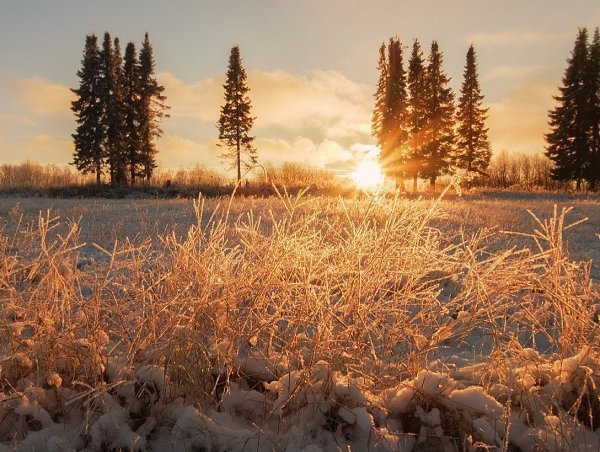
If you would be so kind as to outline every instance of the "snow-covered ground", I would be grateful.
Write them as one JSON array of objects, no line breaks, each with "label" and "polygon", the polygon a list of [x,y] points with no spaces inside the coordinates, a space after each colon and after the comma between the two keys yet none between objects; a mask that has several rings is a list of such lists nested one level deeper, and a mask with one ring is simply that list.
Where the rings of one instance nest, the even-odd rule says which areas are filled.
[{"label": "snow-covered ground", "polygon": [[[503,195],[435,200],[374,200],[348,201],[321,199],[211,200],[195,209],[190,201],[0,199],[0,218],[6,223],[0,238],[0,450],[286,450],[290,451],[379,450],[600,450],[600,375],[598,293],[589,276],[600,277],[596,266],[581,261],[599,258],[600,199]],[[583,217],[589,220],[570,229],[569,224]],[[77,218],[79,229],[67,220]],[[52,206],[51,214],[37,215]]]}]

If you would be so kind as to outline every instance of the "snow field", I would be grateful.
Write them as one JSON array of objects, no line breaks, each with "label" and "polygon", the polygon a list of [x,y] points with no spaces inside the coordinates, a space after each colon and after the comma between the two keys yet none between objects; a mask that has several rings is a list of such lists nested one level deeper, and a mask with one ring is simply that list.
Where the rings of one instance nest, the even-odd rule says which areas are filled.
[{"label": "snow field", "polygon": [[420,203],[399,199],[350,202],[283,196],[272,210],[242,213],[226,199],[219,209],[208,209],[201,199],[195,205],[197,223],[180,236],[175,231],[152,237],[123,238],[110,247],[81,242],[78,222],[64,223],[48,214],[0,238],[0,450],[280,450],[297,451],[368,450],[597,450],[600,446],[600,356],[598,352],[598,293],[590,278],[590,263],[572,261],[562,233],[571,227],[568,209],[533,218],[535,228],[520,247],[501,248],[496,230],[449,232],[439,228],[443,213],[438,199]]}]

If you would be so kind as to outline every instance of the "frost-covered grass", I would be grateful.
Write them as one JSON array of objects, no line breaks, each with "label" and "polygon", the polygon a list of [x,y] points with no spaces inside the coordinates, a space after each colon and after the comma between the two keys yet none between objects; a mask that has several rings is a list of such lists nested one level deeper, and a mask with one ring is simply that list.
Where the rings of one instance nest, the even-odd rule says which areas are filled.
[{"label": "frost-covered grass", "polygon": [[[551,200],[433,199],[346,200],[283,196],[276,200],[164,201],[55,201],[51,213],[32,214],[48,207],[49,200],[1,199],[0,217],[6,221],[0,241],[0,449],[47,450],[305,450],[598,450],[600,446],[600,375],[598,293],[590,278],[589,249],[572,259],[565,240],[581,239],[598,249],[596,200],[574,200],[575,211],[552,206]],[[590,221],[571,227],[581,216],[590,216]]]}]

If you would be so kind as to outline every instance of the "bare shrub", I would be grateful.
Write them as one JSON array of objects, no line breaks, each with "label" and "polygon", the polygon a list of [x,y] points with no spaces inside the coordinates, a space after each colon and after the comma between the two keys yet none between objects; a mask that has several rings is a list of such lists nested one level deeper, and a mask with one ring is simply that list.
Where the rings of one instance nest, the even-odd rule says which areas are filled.
[{"label": "bare shrub", "polygon": [[68,168],[52,164],[48,165],[43,165],[28,161],[24,163],[16,165],[4,164],[0,165],[0,190],[7,190],[40,189],[60,188],[84,185],[93,182],[88,176],[84,176]]}]

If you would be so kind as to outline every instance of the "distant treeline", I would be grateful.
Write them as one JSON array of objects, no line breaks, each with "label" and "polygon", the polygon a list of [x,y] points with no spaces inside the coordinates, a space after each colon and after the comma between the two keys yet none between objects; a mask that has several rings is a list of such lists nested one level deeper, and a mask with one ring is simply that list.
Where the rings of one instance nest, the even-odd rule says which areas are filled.
[{"label": "distant treeline", "polygon": [[263,197],[277,194],[273,186],[281,190],[287,190],[292,194],[308,188],[312,194],[347,196],[354,191],[354,186],[349,179],[337,177],[330,172],[291,162],[278,166],[266,164],[261,171],[238,185],[232,183],[230,179],[223,174],[200,165],[185,169],[173,170],[156,170],[151,181],[143,181],[132,187],[116,187],[106,183],[97,184],[94,174],[84,175],[67,167],[52,164],[44,165],[29,161],[19,164],[0,164],[0,192],[6,194],[61,197],[106,197],[111,198],[134,197],[173,197],[192,198],[201,195],[209,197],[230,195],[235,192],[242,195]]},{"label": "distant treeline", "polygon": [[[152,182],[145,181],[134,187],[112,187],[108,185],[97,186],[94,175],[83,175],[67,167],[27,162],[15,165],[7,164],[0,165],[0,191],[6,193],[66,197],[96,196],[115,197],[141,196],[178,197],[196,197],[200,193],[206,196],[227,196],[235,189],[244,195],[266,196],[274,194],[272,184],[282,190],[287,189],[293,193],[309,188],[313,194],[340,195],[352,195],[358,192],[349,178],[337,176],[328,171],[290,162],[278,166],[267,163],[262,171],[236,188],[224,174],[199,165],[187,169],[155,171]],[[503,150],[491,160],[486,175],[475,178],[472,182],[472,186],[484,189],[504,189],[524,191],[557,190],[569,190],[577,188],[574,182],[555,180],[552,176],[553,163],[543,154],[510,153]],[[439,189],[448,182],[444,178],[440,178]]]}]

